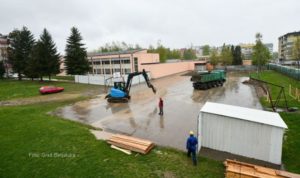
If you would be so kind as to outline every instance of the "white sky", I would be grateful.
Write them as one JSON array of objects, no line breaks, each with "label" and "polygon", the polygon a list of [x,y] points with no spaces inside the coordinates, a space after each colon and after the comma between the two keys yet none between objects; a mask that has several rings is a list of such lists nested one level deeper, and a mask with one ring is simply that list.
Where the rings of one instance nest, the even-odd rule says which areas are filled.
[{"label": "white sky", "polygon": [[146,48],[151,44],[156,46],[158,39],[165,46],[173,48],[178,48],[187,47],[191,45],[202,45],[207,44],[215,46],[220,46],[224,43],[228,44],[251,43],[255,41],[255,33],[259,32],[263,34],[263,41],[266,43],[270,42],[274,44],[274,50],[277,50],[278,42],[278,37],[286,33],[300,30],[300,0],[80,0],[50,0],[46,1],[38,0],[0,0],[0,33],[7,34],[15,28],[20,28],[24,25],[28,27],[34,34],[37,39],[43,29],[47,27],[58,47],[59,52],[63,54],[66,43],[66,39],[70,34],[70,27],[77,26],[82,35],[85,43],[88,50],[93,50],[108,42],[115,41],[122,41],[133,44],[137,43]]}]

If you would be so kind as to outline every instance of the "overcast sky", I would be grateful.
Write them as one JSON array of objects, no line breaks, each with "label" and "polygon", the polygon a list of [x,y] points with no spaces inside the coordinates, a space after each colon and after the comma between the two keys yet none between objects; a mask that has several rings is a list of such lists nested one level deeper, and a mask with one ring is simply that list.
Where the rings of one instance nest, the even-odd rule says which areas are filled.
[{"label": "overcast sky", "polygon": [[166,47],[177,48],[207,44],[216,46],[220,46],[224,43],[228,44],[251,43],[255,41],[254,37],[256,32],[263,33],[263,42],[270,42],[274,44],[274,49],[277,50],[278,42],[278,37],[286,33],[300,30],[300,0],[50,0],[46,1],[40,0],[0,0],[0,33],[7,34],[15,28],[20,28],[25,25],[33,32],[36,38],[38,38],[43,28],[47,28],[51,34],[58,48],[59,52],[64,53],[66,39],[70,34],[70,27],[77,26],[82,35],[85,43],[88,50],[96,49],[100,46],[108,42],[115,41],[122,41],[133,44],[137,43],[146,48],[152,43],[155,47],[159,39]]}]

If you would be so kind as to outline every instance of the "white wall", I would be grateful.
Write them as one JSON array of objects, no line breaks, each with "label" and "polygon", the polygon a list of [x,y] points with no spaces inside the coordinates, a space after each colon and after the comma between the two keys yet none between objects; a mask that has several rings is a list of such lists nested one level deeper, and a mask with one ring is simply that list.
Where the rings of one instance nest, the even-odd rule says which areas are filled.
[{"label": "white wall", "polygon": [[[105,81],[107,79],[111,77],[112,76],[106,75],[75,75],[75,83],[93,84],[98,85],[105,85]],[[137,75],[139,76],[135,76],[132,80],[132,85],[133,85],[145,82],[143,75]],[[110,84],[113,85],[113,81],[112,83],[111,80],[107,80],[106,82],[109,82],[106,84]],[[127,79],[128,75],[123,75],[125,81],[126,83]],[[148,78],[151,79],[151,77],[149,73],[146,74],[148,74]]]},{"label": "white wall", "polygon": [[217,150],[252,158],[269,162],[276,164],[281,164],[282,142],[284,129],[272,126],[229,117],[207,113],[202,112],[199,116],[199,125],[198,132],[200,141],[199,146],[199,150],[201,146]]}]

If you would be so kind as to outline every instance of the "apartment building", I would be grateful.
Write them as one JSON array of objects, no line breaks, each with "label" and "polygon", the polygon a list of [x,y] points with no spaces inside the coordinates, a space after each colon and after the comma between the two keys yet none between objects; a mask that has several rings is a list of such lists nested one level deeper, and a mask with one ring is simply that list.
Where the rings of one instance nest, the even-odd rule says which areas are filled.
[{"label": "apartment building", "polygon": [[284,35],[279,37],[278,40],[278,56],[281,61],[287,61],[292,60],[294,59],[292,50],[293,50],[294,41],[298,38],[300,38],[300,31],[296,32],[294,32],[288,33]]}]

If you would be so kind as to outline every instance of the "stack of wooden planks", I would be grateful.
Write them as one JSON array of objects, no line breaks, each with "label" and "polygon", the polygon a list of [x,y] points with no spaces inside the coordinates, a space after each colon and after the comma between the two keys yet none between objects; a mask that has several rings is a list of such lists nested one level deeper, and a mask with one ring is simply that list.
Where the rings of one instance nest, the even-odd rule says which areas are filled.
[{"label": "stack of wooden planks", "polygon": [[144,154],[146,154],[154,147],[154,143],[150,141],[138,138],[136,138],[129,136],[117,134],[116,134],[107,140],[107,141],[109,144],[114,145],[118,147],[122,148],[136,152]]},{"label": "stack of wooden planks", "polygon": [[226,178],[300,178],[300,175],[291,173],[289,172],[278,170],[273,169],[255,165],[228,159],[224,162],[224,164],[226,168]]}]

